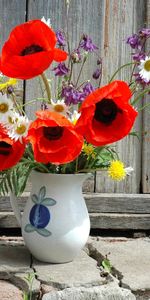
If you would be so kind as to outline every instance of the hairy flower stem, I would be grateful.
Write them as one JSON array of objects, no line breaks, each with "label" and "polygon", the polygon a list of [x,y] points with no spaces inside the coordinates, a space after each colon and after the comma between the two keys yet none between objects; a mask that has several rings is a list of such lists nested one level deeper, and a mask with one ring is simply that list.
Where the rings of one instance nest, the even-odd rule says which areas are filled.
[{"label": "hairy flower stem", "polygon": [[73,70],[73,62],[71,62],[70,74],[69,79],[69,84],[70,84],[72,76]]},{"label": "hairy flower stem", "polygon": [[67,44],[69,56],[70,58],[71,49],[70,51],[69,37],[69,17],[68,19],[69,13],[69,4],[70,4],[67,0],[66,3],[66,19],[67,33]]},{"label": "hairy flower stem", "polygon": [[150,103],[148,103],[146,104],[140,108],[139,107],[138,112],[140,112],[145,109],[145,108],[150,106]]},{"label": "hairy flower stem", "polygon": [[132,62],[125,64],[118,68],[109,81],[110,84],[114,78],[119,71],[125,67],[135,64],[138,64],[135,62]]},{"label": "hairy flower stem", "polygon": [[77,87],[81,74],[85,63],[87,59],[87,55],[85,58],[84,56],[84,59],[79,72],[76,84],[75,86]]},{"label": "hairy flower stem", "polygon": [[102,78],[102,64],[101,62],[100,72],[100,76],[99,80],[98,87],[100,87]]},{"label": "hairy flower stem", "polygon": [[16,100],[16,97],[14,93],[11,93],[11,97],[14,104],[18,112],[18,113],[22,115],[23,113],[22,108],[21,110],[21,106],[19,106]]},{"label": "hairy flower stem", "polygon": [[143,92],[138,95],[138,97],[137,97],[132,101],[131,105],[133,105],[138,102],[138,100],[142,97],[147,93],[150,92],[150,87],[149,89],[145,89]]},{"label": "hairy flower stem", "polygon": [[31,105],[36,102],[39,101],[41,101],[45,103],[45,102],[48,103],[50,102],[46,99],[42,98],[37,98],[21,105],[18,105],[19,110],[21,107],[25,107],[26,106]]},{"label": "hairy flower stem", "polygon": [[45,88],[46,90],[49,103],[51,104],[51,92],[49,83],[45,74],[43,73],[40,75],[42,79],[45,86]]}]

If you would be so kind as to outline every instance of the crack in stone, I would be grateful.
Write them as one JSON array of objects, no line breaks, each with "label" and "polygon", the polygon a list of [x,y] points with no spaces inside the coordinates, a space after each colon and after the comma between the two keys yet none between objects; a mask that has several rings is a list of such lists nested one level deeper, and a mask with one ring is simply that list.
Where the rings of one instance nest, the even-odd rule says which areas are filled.
[{"label": "crack in stone", "polygon": [[[97,266],[100,268],[101,268],[102,262],[106,257],[101,254],[91,243],[89,243],[85,246],[87,246],[88,252],[87,254],[92,258],[97,261]],[[118,278],[119,284],[119,286],[122,287],[122,281],[123,277],[122,273],[113,266],[112,267],[111,272],[112,276],[114,276],[117,280]],[[105,270],[100,269],[100,274],[102,276],[106,276],[106,277],[110,275],[107,271],[106,273]]]}]

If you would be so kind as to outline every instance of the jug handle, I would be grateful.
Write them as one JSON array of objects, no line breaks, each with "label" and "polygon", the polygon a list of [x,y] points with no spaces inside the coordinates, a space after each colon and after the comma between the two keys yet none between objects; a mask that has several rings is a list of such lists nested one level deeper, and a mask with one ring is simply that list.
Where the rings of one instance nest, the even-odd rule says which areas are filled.
[{"label": "jug handle", "polygon": [[10,190],[10,202],[16,218],[21,228],[22,224],[22,220],[21,213],[17,202],[17,198]]}]

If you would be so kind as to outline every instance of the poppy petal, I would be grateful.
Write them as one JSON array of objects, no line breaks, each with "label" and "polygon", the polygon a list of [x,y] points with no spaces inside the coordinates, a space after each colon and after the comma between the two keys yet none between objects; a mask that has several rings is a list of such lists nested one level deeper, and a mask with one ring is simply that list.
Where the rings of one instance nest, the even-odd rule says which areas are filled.
[{"label": "poppy petal", "polygon": [[59,62],[63,61],[67,59],[67,53],[64,51],[60,49],[55,48],[54,51],[54,60],[57,62]]},{"label": "poppy petal", "polygon": [[61,114],[55,112],[51,112],[46,110],[47,111],[37,111],[37,120],[33,121],[30,127],[28,134],[28,139],[32,146],[34,154],[35,160],[39,162],[48,163],[61,164],[70,162],[74,160],[80,153],[82,149],[83,143],[83,136],[76,132],[73,124]]},{"label": "poppy petal", "polygon": [[23,79],[28,79],[32,78],[41,74],[49,67],[53,60],[62,61],[67,58],[67,54],[62,50],[56,49],[55,46],[57,39],[55,34],[52,29],[43,22],[39,20],[33,20],[17,26],[12,30],[8,39],[3,46],[0,61],[0,69],[4,75],[14,78]]},{"label": "poppy petal", "polygon": [[18,141],[14,141],[9,138],[4,130],[0,128],[0,171],[10,168],[17,164],[23,155],[25,150],[25,143],[21,143]]},{"label": "poppy petal", "polygon": [[103,87],[96,90],[87,97],[84,101],[81,107],[81,115],[76,124],[76,129],[79,133],[84,135],[85,139],[90,143],[96,146],[101,146],[109,144],[117,141],[121,139],[127,135],[130,131],[133,125],[137,115],[137,111],[130,105],[129,101],[132,95],[130,90],[128,86],[125,82],[121,81],[114,81],[108,85]]}]

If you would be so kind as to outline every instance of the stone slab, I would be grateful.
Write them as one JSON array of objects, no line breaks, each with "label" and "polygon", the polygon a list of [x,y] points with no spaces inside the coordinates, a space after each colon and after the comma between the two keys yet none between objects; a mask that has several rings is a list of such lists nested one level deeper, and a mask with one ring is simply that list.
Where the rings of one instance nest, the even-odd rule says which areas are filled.
[{"label": "stone slab", "polygon": [[45,294],[42,298],[42,300],[136,300],[135,296],[132,294],[130,290],[124,289],[119,287],[116,283],[113,282],[108,284],[97,287],[93,287],[87,288],[83,287],[75,288],[71,288],[65,289],[61,291],[55,291]]},{"label": "stone slab", "polygon": [[3,277],[6,273],[6,275],[10,273],[21,272],[29,270],[31,261],[31,256],[29,252],[24,245],[22,245],[15,243],[17,244],[1,244],[0,247],[0,279],[4,279]]},{"label": "stone slab", "polygon": [[113,266],[123,277],[121,280],[122,282],[122,286],[130,288],[133,291],[137,291],[142,290],[140,291],[150,290],[150,238],[126,239],[128,238],[103,238],[99,237],[97,238],[90,238],[89,243],[89,250],[91,247],[91,251],[96,249],[104,258],[107,254],[110,261]]},{"label": "stone slab", "polygon": [[[0,287],[1,288],[2,283],[7,281],[3,281],[5,280],[9,280],[12,285],[15,289],[15,286],[20,288],[21,290],[25,292],[29,292],[30,286],[29,282],[25,279],[28,277],[28,274],[33,274],[34,272],[32,268],[30,268],[31,262],[31,255],[24,245],[23,240],[19,238],[14,238],[14,240],[11,238],[1,238],[0,243],[0,279],[2,279]],[[35,279],[33,280],[32,289],[32,293],[36,294],[39,293],[40,287],[40,282]],[[1,289],[0,291],[0,300],[1,300]],[[18,299],[16,298],[11,298],[11,297],[7,299]]]},{"label": "stone slab", "polygon": [[17,287],[10,283],[6,281],[0,280],[0,300],[11,300],[9,299],[16,300],[23,300],[23,295],[22,293]]},{"label": "stone slab", "polygon": [[62,289],[72,287],[77,287],[81,286],[88,287],[99,285],[106,283],[106,279],[100,276],[100,272],[98,268],[97,267],[97,262],[93,259],[87,255],[86,251],[81,251],[81,254],[73,261],[68,263],[62,264],[52,264],[42,263],[34,259],[33,262],[33,268],[35,269],[37,276],[38,280],[46,284],[48,284],[59,289]]}]

